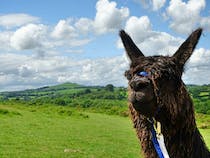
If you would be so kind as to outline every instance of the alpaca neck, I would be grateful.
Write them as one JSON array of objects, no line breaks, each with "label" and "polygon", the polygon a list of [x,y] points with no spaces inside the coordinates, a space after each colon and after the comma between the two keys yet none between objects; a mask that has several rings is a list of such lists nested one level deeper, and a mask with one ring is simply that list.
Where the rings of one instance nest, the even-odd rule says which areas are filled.
[{"label": "alpaca neck", "polygon": [[185,129],[175,130],[177,131],[172,134],[174,135],[169,135],[168,133],[170,129],[164,129],[164,126],[163,128],[163,133],[166,147],[170,156],[170,157],[188,158],[208,158],[210,157],[210,153],[207,148],[199,131],[196,127],[193,131]]},{"label": "alpaca neck", "polygon": [[[174,93],[169,93],[161,94],[160,98],[165,98],[164,104],[155,119],[161,123],[162,133],[164,137],[166,148],[168,151],[170,158],[210,158],[210,155],[196,126],[193,105],[192,101],[185,88],[183,88],[182,93],[178,93],[175,96]],[[145,158],[156,158],[158,157],[152,143],[151,138],[150,124],[146,118],[146,117],[142,115],[133,108],[132,104],[129,104],[129,108],[131,117],[135,128],[136,128],[137,135],[141,143],[142,154],[143,154]]]},{"label": "alpaca neck", "polygon": [[[162,104],[161,109],[156,118],[157,121],[161,122],[162,132],[164,136],[165,142],[166,147],[170,156],[170,157],[189,158],[199,157],[203,158],[207,158],[201,154],[207,155],[209,153],[201,136],[197,128],[195,120],[194,108],[192,100],[188,93],[184,84],[183,83],[180,87],[172,92],[170,88],[163,87],[165,90],[159,90],[163,93],[159,97],[161,98],[160,103]],[[195,153],[198,149],[200,152]],[[197,146],[197,145],[199,145],[199,150]]]},{"label": "alpaca neck", "polygon": [[196,125],[193,105],[192,101],[190,97],[187,93],[185,93],[186,95],[181,97],[183,98],[181,100],[180,98],[181,96],[177,96],[177,98],[178,99],[174,98],[174,102],[169,103],[168,101],[167,105],[164,105],[165,108],[162,111],[157,118],[161,122],[162,128],[162,132],[164,136],[166,147],[170,155],[170,157],[191,158],[198,157],[205,158],[209,157],[209,153],[203,140],[202,137],[199,132]]}]

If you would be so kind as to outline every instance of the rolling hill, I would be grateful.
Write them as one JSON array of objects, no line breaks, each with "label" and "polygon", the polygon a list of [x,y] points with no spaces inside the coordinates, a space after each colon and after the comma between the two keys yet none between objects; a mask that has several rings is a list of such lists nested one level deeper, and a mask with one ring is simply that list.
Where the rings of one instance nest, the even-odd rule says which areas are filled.
[{"label": "rolling hill", "polygon": [[[35,89],[30,89],[21,91],[5,92],[0,93],[0,102],[14,101],[32,105],[50,104],[66,106],[67,105],[72,107],[87,108],[101,112],[105,111],[107,113],[114,114],[116,113],[122,115],[126,115],[127,95],[127,89],[123,87],[114,87],[113,85],[109,84],[105,86],[85,86],[74,83],[66,83],[58,85],[52,86],[47,86]],[[193,99],[195,106],[197,112],[206,114],[210,114],[210,85],[204,85],[200,86],[196,85],[188,85],[187,87]]]}]

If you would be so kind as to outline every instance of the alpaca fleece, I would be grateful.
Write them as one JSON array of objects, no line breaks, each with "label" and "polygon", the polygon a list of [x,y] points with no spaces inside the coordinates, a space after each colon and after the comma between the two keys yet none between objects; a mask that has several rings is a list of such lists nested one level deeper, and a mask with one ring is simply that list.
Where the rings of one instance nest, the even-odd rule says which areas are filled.
[{"label": "alpaca fleece", "polygon": [[[145,158],[158,158],[152,142],[152,137],[150,129],[150,124],[146,118],[153,117],[161,123],[161,129],[165,140],[165,144],[169,154],[170,158],[210,158],[210,154],[196,125],[193,102],[182,80],[182,72],[183,74],[185,64],[192,54],[197,44],[202,33],[202,28],[196,29],[178,49],[173,56],[153,56],[145,57],[144,55],[135,44],[129,35],[123,30],[120,31],[120,36],[128,56],[131,60],[130,69],[124,73],[128,80],[129,102],[129,109],[131,118],[141,144],[141,151]],[[149,77],[145,77],[138,74],[143,71],[150,73]]]}]

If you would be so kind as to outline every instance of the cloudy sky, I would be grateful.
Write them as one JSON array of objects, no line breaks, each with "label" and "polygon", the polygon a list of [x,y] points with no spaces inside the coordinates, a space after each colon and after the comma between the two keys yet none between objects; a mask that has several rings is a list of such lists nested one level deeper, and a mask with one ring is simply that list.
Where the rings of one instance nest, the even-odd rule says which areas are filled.
[{"label": "cloudy sky", "polygon": [[210,83],[210,12],[210,2],[206,0],[173,0],[169,1],[165,0],[52,0],[0,0],[0,91],[25,89],[57,84],[67,82],[72,82],[87,85],[105,85],[111,83],[117,86],[126,86],[127,82],[123,76],[124,71],[128,66],[128,61],[118,35],[119,29],[125,29],[133,38],[136,43],[145,55],[172,55],[178,47],[191,32],[198,27],[204,27],[204,32],[198,45],[186,68],[183,79],[187,84],[206,84]]}]

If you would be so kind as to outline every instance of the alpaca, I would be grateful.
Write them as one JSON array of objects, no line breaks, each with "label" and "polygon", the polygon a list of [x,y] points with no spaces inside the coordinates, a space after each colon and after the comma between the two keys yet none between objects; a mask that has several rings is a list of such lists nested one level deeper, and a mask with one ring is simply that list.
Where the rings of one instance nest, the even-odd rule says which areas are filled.
[{"label": "alpaca", "polygon": [[128,97],[130,114],[139,139],[140,140],[142,153],[145,158],[157,158],[158,156],[152,143],[151,125],[147,118],[153,118],[161,123],[161,130],[164,137],[164,142],[170,158],[210,158],[210,154],[196,125],[193,103],[191,98],[186,89],[186,87],[181,78],[184,70],[184,65],[191,55],[197,44],[202,33],[202,28],[196,29],[179,48],[173,56],[150,56],[146,57],[138,48],[127,33],[123,30],[120,31],[120,36],[127,54],[131,61],[130,67],[131,68],[124,73],[128,80],[128,87],[129,95]]}]

